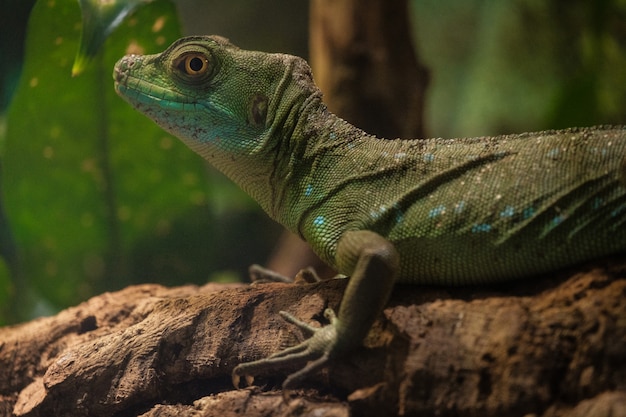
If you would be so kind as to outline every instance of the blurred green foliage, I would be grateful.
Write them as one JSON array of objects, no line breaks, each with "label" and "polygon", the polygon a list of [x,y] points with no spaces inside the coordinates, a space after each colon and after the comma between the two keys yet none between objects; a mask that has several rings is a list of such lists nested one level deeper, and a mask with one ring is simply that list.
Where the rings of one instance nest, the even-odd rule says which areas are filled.
[{"label": "blurred green foliage", "polygon": [[[0,36],[0,117],[4,113],[10,102],[18,82],[22,67],[23,61],[24,40],[26,33],[28,17],[33,6],[36,0],[0,0],[0,25],[2,36]],[[3,135],[0,131],[0,141],[3,139]],[[0,152],[2,148],[2,143],[0,142]]]},{"label": "blurred green foliage", "polygon": [[[141,280],[162,281],[172,275],[169,283],[205,282],[213,269],[206,266],[197,268],[198,264],[226,267],[211,235],[225,234],[222,224],[244,224],[260,217],[252,203],[218,177],[210,177],[202,159],[118,98],[112,87],[112,67],[124,53],[153,53],[161,51],[180,35],[176,11],[172,2],[158,1],[140,9],[107,40],[104,48],[80,76],[71,78],[72,64],[78,45],[81,18],[78,3],[72,0],[39,1],[31,13],[23,74],[7,116],[7,135],[4,165],[5,204],[20,250],[21,264],[20,279],[28,281],[16,286],[29,296],[8,297],[13,288],[3,271],[0,283],[0,300],[19,300],[7,314],[10,319],[49,313],[61,307],[75,303],[101,291],[116,289]],[[248,249],[259,240],[251,238],[239,247]],[[219,248],[239,253],[225,241]],[[272,235],[276,229],[269,227],[260,236]],[[252,232],[260,229],[247,225]],[[209,200],[208,194],[219,196]],[[230,222],[222,219],[238,218]]]},{"label": "blurred green foliage", "polygon": [[423,60],[432,72],[428,93],[427,126],[432,135],[452,137],[496,134],[599,124],[626,124],[626,2],[618,0],[508,0],[504,1],[412,0],[415,43]]},{"label": "blurred green foliage", "polygon": [[[127,189],[155,174],[150,171],[133,170],[129,181],[116,181],[116,167],[125,165],[136,167],[167,163],[158,151],[163,136],[157,128],[147,123],[143,124],[122,110],[111,88],[111,69],[113,64],[129,47],[149,52],[160,50],[170,41],[180,36],[172,5],[166,2],[155,3],[127,22],[118,35],[110,39],[104,52],[97,56],[95,64],[80,77],[71,78],[72,63],[77,50],[80,31],[80,11],[77,1],[60,1],[39,1],[31,13],[23,73],[7,117],[7,135],[4,165],[5,204],[15,232],[22,260],[21,274],[38,293],[38,298],[54,305],[67,305],[104,288],[104,280],[118,284],[124,273],[121,253],[130,233],[136,233],[142,226],[142,218],[152,219],[163,206],[150,207],[154,200],[145,194],[146,204],[132,213],[125,213],[125,209],[135,195]],[[198,164],[181,170],[177,175],[199,175],[203,167]],[[171,191],[184,192],[177,183]],[[199,192],[196,184],[191,191]],[[18,308],[33,308],[20,304]],[[141,20],[149,24],[136,24]]]}]

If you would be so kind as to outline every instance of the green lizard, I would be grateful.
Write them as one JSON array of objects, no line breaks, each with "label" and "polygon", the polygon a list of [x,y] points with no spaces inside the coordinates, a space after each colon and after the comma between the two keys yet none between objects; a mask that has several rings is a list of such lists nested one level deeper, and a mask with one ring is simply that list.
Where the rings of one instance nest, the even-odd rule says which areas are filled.
[{"label": "green lizard", "polygon": [[362,131],[327,111],[305,61],[293,56],[241,50],[221,37],[189,37],[177,41],[161,54],[147,56],[127,55],[116,64],[114,76],[117,93],[214,165],[250,194],[271,217],[306,240],[320,257],[350,279],[337,316],[327,309],[330,325],[315,329],[284,313],[286,318],[313,335],[306,341],[273,356],[237,366],[232,373],[237,386],[239,376],[259,374],[280,365],[307,365],[287,378],[282,386],[289,388],[333,358],[359,345],[385,304],[395,281],[418,284],[461,285],[494,282],[532,276],[607,255],[626,252],[626,128],[619,127],[540,132],[529,134],[464,139],[382,140]]}]

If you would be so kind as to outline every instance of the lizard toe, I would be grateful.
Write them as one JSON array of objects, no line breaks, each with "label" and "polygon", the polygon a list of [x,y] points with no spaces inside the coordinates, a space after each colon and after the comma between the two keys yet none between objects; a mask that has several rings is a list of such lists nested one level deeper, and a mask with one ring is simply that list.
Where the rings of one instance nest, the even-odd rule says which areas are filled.
[{"label": "lizard toe", "polygon": [[313,327],[284,312],[280,314],[288,321],[299,327],[307,333],[312,334],[310,338],[297,345],[285,349],[265,358],[250,362],[240,364],[233,369],[232,377],[234,385],[238,387],[241,376],[245,376],[269,374],[279,368],[300,369],[288,375],[283,384],[283,390],[292,389],[321,368],[333,357],[340,353],[337,344],[337,321],[332,311],[326,311],[326,316],[332,319],[330,324],[320,328]]}]

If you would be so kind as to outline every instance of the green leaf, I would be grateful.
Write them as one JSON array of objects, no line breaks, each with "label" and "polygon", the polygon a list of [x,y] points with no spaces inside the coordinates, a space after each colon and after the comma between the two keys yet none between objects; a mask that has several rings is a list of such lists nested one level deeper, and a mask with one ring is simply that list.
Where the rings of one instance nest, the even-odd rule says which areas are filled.
[{"label": "green leaf", "polygon": [[23,75],[8,113],[4,184],[7,211],[21,252],[24,274],[38,291],[57,306],[68,305],[105,289],[120,287],[128,280],[127,250],[139,236],[151,233],[156,224],[166,230],[170,218],[193,204],[203,204],[206,194],[205,170],[202,160],[116,96],[113,89],[112,70],[115,61],[129,51],[148,53],[160,52],[180,35],[174,6],[170,2],[158,1],[140,9],[110,37],[90,68],[81,77],[72,78],[69,70],[78,45],[80,16],[78,4],[74,0],[38,1],[31,16]]},{"label": "green leaf", "polygon": [[72,70],[72,75],[76,76],[84,71],[89,61],[95,57],[101,46],[114,29],[118,27],[127,16],[138,7],[143,4],[151,2],[153,0],[78,0],[80,5],[82,17],[82,30],[80,40],[80,45],[76,56]]}]

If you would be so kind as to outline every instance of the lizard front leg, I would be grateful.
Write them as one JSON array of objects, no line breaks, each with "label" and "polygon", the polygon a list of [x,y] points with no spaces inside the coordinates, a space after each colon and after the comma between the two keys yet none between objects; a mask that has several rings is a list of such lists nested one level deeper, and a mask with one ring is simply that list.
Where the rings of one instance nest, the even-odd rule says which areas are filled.
[{"label": "lizard front leg", "polygon": [[340,306],[339,314],[335,315],[331,308],[324,311],[331,324],[321,328],[316,328],[302,322],[285,312],[280,312],[284,318],[313,336],[298,345],[277,353],[267,358],[239,365],[233,369],[233,383],[238,387],[240,376],[264,373],[277,367],[303,364],[309,362],[303,368],[287,377],[283,384],[283,389],[288,390],[322,367],[331,359],[359,346],[388,299],[399,269],[399,256],[393,245],[381,236],[372,231],[348,231],[339,239],[336,256],[338,270],[350,275],[350,280]]}]

